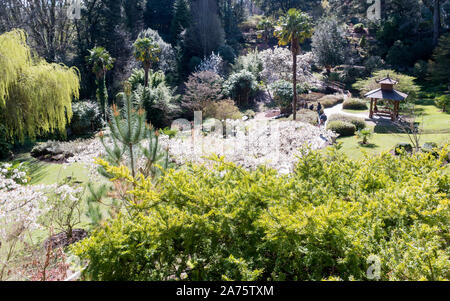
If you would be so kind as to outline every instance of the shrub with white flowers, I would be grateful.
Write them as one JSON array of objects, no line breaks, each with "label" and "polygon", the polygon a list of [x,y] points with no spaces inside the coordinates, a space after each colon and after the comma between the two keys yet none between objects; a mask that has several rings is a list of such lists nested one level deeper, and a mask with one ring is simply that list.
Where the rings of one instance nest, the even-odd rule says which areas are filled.
[{"label": "shrub with white flowers", "polygon": [[14,186],[14,184],[21,184],[23,185],[28,183],[30,179],[27,174],[28,173],[28,169],[24,163],[18,163],[14,164],[8,163],[0,164],[0,190],[5,189],[9,189],[8,187]]},{"label": "shrub with white flowers", "polygon": [[[2,174],[0,174],[0,280],[6,280],[5,277],[11,277],[10,272],[12,265],[17,264],[18,258],[22,247],[27,245],[27,240],[28,234],[37,229],[42,228],[38,222],[38,218],[43,214],[49,210],[46,204],[47,199],[46,192],[51,190],[51,186],[24,186],[17,183],[12,179],[5,178],[3,171],[7,168],[2,168]],[[13,170],[13,174],[18,175],[22,172]],[[16,176],[16,179],[21,178]]]}]

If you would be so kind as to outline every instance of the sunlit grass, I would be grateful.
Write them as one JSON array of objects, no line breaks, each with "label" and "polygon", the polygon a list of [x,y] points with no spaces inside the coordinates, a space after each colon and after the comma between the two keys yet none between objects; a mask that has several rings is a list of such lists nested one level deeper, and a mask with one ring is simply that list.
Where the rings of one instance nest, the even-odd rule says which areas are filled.
[{"label": "sunlit grass", "polygon": [[[393,149],[397,143],[411,143],[406,134],[376,134],[376,132],[370,140],[368,146],[361,146],[358,142],[360,141],[356,136],[339,138],[338,137],[337,142],[342,142],[342,150],[349,158],[353,159],[358,160],[364,157],[364,153],[367,153],[369,155],[377,155],[383,152],[389,151]],[[434,142],[440,145],[450,142],[450,138],[448,134],[424,134],[421,138],[421,143],[422,145],[427,142]]]},{"label": "sunlit grass", "polygon": [[[403,143],[401,142],[411,143],[407,134],[389,133],[389,126],[378,126],[370,141],[368,146],[362,146],[358,143],[359,139],[355,136],[349,137],[338,138],[337,141],[342,143],[342,151],[347,154],[350,158],[357,160],[361,159],[366,152],[369,155],[375,155],[392,150],[397,143]],[[422,115],[415,121],[419,122],[424,133],[421,136],[420,144],[422,145],[427,142],[434,142],[440,145],[447,143],[450,143],[450,114],[443,112],[433,105],[429,104],[416,105],[416,111]],[[365,111],[344,110],[347,112],[352,113],[360,113]],[[378,131],[383,131],[383,133],[377,132]]]}]

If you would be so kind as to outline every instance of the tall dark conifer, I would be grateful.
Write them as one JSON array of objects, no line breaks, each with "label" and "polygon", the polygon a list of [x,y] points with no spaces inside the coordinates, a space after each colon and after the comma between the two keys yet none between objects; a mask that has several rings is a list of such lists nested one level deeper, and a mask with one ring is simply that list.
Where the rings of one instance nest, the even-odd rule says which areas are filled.
[{"label": "tall dark conifer", "polygon": [[143,16],[144,18],[145,0],[123,0],[123,5],[125,16],[125,23],[126,27],[131,34],[132,39],[136,39],[138,34],[144,27]]},{"label": "tall dark conifer", "polygon": [[180,35],[184,30],[188,28],[191,22],[191,18],[188,1],[186,0],[175,0],[173,11],[173,17],[171,25],[171,32],[172,44],[176,44],[180,37]]},{"label": "tall dark conifer", "polygon": [[146,28],[150,28],[158,31],[164,40],[171,40],[170,37],[171,25],[173,17],[173,9],[175,0],[148,0],[146,4],[144,15],[144,20]]}]

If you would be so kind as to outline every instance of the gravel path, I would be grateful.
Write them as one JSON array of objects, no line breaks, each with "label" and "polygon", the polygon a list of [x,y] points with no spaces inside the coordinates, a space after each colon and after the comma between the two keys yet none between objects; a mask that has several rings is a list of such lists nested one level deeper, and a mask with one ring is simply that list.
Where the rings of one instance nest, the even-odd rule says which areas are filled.
[{"label": "gravel path", "polygon": [[361,118],[365,120],[368,124],[373,126],[377,123],[382,122],[389,122],[387,119],[379,117],[375,115],[371,118],[373,119],[369,118],[369,112],[357,113],[350,113],[343,110],[343,105],[342,103],[333,107],[324,109],[324,112],[328,118],[329,119],[331,115],[338,114],[346,115],[348,116]]},{"label": "gravel path", "polygon": [[341,114],[350,116],[357,117],[365,119],[370,119],[369,116],[369,112],[360,113],[358,114],[346,112],[343,109],[343,105],[342,103],[330,108],[324,109],[325,114],[328,116],[330,116],[334,114]]}]

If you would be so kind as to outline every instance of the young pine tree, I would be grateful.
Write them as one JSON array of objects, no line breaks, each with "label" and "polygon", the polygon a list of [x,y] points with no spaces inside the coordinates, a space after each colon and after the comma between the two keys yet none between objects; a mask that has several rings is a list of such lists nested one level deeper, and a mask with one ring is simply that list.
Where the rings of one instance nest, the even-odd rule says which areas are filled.
[{"label": "young pine tree", "polygon": [[[127,166],[131,171],[134,178],[141,173],[141,175],[155,179],[162,175],[164,171],[169,168],[168,155],[168,150],[163,150],[159,141],[159,133],[150,125],[146,123],[146,115],[142,107],[143,102],[138,92],[132,92],[130,83],[125,83],[125,92],[119,94],[123,101],[123,105],[120,110],[115,104],[112,109],[112,114],[109,125],[109,135],[100,135],[101,141],[106,151],[106,155],[103,159],[113,166]],[[110,216],[114,216],[122,209],[125,202],[121,198],[109,200],[105,202],[104,198],[109,193],[109,188],[105,185],[98,187],[94,187],[94,185],[89,185],[90,197],[88,197],[88,206],[87,216],[90,218],[92,226],[98,226],[101,222],[103,218],[102,210],[100,210],[100,205],[106,205]],[[99,167],[99,173],[108,178],[114,178],[103,167]]]},{"label": "young pine tree", "polygon": [[[131,86],[128,82],[125,86],[125,92],[118,95],[123,99],[123,107],[119,110],[116,105],[113,106],[111,120],[109,127],[110,132],[109,136],[111,143],[108,143],[104,135],[101,135],[101,140],[107,154],[106,160],[116,166],[123,165],[127,166],[131,171],[134,178],[139,172],[145,176],[156,177],[159,173],[157,166],[159,165],[165,170],[168,166],[168,151],[163,151],[159,144],[159,133],[155,131],[151,125],[146,124],[146,116],[145,111],[142,107],[142,101],[139,93],[131,92]],[[140,157],[146,158],[142,168],[138,170],[137,164]]]}]

